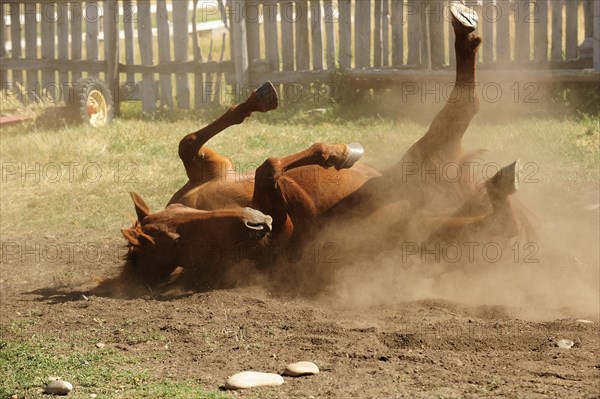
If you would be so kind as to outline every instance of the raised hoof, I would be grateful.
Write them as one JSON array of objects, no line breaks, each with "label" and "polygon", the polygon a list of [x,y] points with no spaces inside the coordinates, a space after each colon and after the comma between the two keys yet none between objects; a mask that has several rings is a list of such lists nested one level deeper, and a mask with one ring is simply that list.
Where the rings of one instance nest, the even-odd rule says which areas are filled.
[{"label": "raised hoof", "polygon": [[493,178],[487,182],[486,187],[489,194],[495,197],[504,197],[516,193],[519,187],[520,171],[519,164],[519,160],[518,160],[503,168],[495,174]]},{"label": "raised hoof", "polygon": [[346,145],[347,149],[347,152],[345,157],[340,164],[337,169],[349,168],[353,166],[355,162],[356,162],[362,157],[364,153],[364,149],[362,145],[358,143],[351,143]]},{"label": "raised hoof", "polygon": [[473,8],[468,7],[460,2],[455,1],[450,4],[450,11],[453,17],[453,25],[455,30],[459,30],[468,33],[472,32],[476,29],[478,24],[479,18],[477,14]]},{"label": "raised hoof", "polygon": [[256,90],[256,94],[260,109],[261,112],[266,112],[278,108],[278,96],[276,91],[274,87],[271,82],[267,81],[260,86]]}]

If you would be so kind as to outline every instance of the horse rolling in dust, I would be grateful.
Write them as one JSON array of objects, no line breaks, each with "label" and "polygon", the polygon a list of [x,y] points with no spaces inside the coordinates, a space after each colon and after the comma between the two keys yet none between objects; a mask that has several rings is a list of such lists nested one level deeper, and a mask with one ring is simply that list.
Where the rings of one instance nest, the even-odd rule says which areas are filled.
[{"label": "horse rolling in dust", "polygon": [[[266,251],[248,251],[247,248],[265,248],[291,244],[300,245],[322,229],[340,219],[365,218],[381,209],[398,202],[407,204],[413,214],[429,212],[426,240],[452,240],[485,233],[511,238],[518,234],[518,221],[508,197],[517,190],[518,166],[516,162],[502,169],[491,179],[473,189],[473,182],[465,178],[458,182],[442,182],[424,179],[422,172],[450,164],[464,165],[466,156],[462,148],[462,137],[479,108],[475,80],[476,52],[482,40],[474,34],[478,16],[460,3],[452,3],[452,24],[456,37],[455,49],[457,62],[456,81],[450,99],[434,119],[427,133],[411,147],[397,164],[381,172],[362,164],[355,164],[362,154],[362,147],[357,144],[316,144],[299,153],[280,158],[270,158],[245,179],[236,178],[231,161],[205,146],[208,140],[231,125],[241,123],[254,112],[265,112],[277,108],[277,98],[271,83],[262,84],[244,103],[232,107],[222,116],[204,128],[183,138],[179,145],[179,153],[189,180],[171,199],[166,209],[153,213],[137,193],[132,195],[138,219],[132,228],[122,229],[130,248],[122,276],[134,276],[151,285],[165,281],[178,266],[186,270],[196,270],[209,279],[223,273],[227,260],[222,256],[244,246],[243,255],[264,262],[260,255]],[[420,224],[428,217],[416,218]]]}]

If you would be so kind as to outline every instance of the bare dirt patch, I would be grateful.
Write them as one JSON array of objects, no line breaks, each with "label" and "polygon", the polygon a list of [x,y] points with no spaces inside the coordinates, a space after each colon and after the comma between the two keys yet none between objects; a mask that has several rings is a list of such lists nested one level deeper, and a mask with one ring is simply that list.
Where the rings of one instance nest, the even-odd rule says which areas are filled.
[{"label": "bare dirt patch", "polygon": [[[369,302],[363,285],[356,285],[354,294],[348,285],[342,295],[334,290],[312,298],[290,297],[255,286],[164,294],[147,292],[134,299],[121,299],[88,294],[96,276],[114,275],[122,263],[120,257],[124,251],[121,242],[95,237],[45,237],[33,233],[13,240],[47,247],[85,239],[96,244],[96,258],[74,251],[72,259],[25,256],[21,253],[3,258],[1,282],[1,308],[4,341],[20,341],[33,336],[56,336],[74,346],[98,350],[112,349],[132,358],[144,354],[144,366],[153,377],[197,381],[211,391],[217,391],[229,375],[245,370],[282,372],[287,363],[302,360],[314,361],[322,372],[312,377],[290,378],[280,387],[255,389],[232,394],[241,397],[315,397],[330,398],[363,397],[529,397],[593,398],[600,394],[600,338],[598,332],[598,314],[588,309],[578,312],[572,305],[561,310],[553,303],[545,310],[535,301],[536,308],[524,313],[526,298],[507,305],[495,297],[486,304],[457,300],[436,299],[434,293],[425,293],[426,299],[405,299],[389,287],[382,287],[391,291],[370,294],[377,299]],[[559,349],[555,343],[562,337],[576,342],[572,349]],[[79,387],[80,391],[99,392],[93,387]],[[111,398],[111,388],[98,391]],[[592,324],[575,321],[581,318],[591,318]],[[101,349],[94,346],[98,341],[107,345]],[[79,381],[72,380],[76,391]],[[502,280],[496,288],[502,290]]]}]

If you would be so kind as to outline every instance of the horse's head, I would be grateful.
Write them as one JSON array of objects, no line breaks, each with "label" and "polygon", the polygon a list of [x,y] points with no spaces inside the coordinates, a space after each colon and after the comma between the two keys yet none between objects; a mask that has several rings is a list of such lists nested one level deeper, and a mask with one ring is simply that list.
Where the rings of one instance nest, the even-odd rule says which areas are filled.
[{"label": "horse's head", "polygon": [[131,193],[138,218],[133,227],[121,230],[129,245],[129,250],[126,268],[148,281],[157,282],[168,277],[177,266],[195,268],[213,264],[221,259],[223,254],[233,250],[238,246],[252,242],[259,242],[272,230],[272,217],[250,208],[240,208],[211,211],[196,210],[176,203],[160,211],[151,213],[144,201],[136,194]]}]

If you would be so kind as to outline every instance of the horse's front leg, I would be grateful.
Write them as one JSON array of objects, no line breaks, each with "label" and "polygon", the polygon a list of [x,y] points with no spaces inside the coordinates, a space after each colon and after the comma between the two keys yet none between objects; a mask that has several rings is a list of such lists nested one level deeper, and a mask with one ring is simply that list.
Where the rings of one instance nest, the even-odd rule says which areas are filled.
[{"label": "horse's front leg", "polygon": [[203,170],[202,164],[209,160],[200,151],[203,145],[210,139],[220,132],[231,126],[241,123],[254,112],[266,112],[277,108],[278,104],[278,99],[277,94],[273,86],[270,82],[266,82],[252,92],[248,99],[242,103],[233,106],[220,117],[205,127],[193,133],[187,135],[179,142],[179,156],[185,166],[186,172],[190,181],[201,181],[205,180],[206,171]]}]

